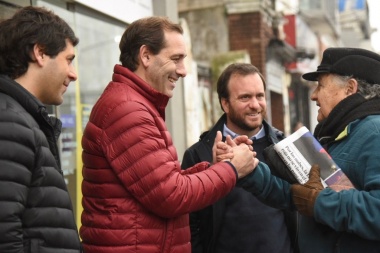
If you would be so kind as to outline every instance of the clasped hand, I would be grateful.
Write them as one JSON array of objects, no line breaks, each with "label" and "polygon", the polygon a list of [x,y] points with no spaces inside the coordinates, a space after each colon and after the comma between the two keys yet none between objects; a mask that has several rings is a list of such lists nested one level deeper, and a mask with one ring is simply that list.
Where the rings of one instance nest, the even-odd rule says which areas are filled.
[{"label": "clasped hand", "polygon": [[242,135],[237,137],[233,139],[228,135],[225,142],[222,141],[222,135],[220,131],[218,131],[215,140],[213,148],[213,159],[214,163],[222,161],[228,161],[232,163],[237,171],[239,178],[243,177],[252,172],[257,165],[258,165],[259,161],[256,157],[256,152],[253,151],[252,142],[247,136]]}]

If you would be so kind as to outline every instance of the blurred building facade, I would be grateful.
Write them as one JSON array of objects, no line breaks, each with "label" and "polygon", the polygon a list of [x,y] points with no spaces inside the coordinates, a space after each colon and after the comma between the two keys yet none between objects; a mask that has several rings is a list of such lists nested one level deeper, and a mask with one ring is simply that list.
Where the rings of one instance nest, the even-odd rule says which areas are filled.
[{"label": "blurred building facade", "polygon": [[[202,110],[206,104],[211,107],[213,116],[207,124],[196,125],[201,133],[208,129],[222,113],[219,106],[215,86],[218,75],[228,63],[235,61],[247,61],[258,67],[267,80],[268,121],[273,125],[287,134],[291,133],[295,124],[300,121],[312,131],[316,125],[317,108],[314,102],[310,102],[310,95],[315,86],[315,82],[307,82],[300,77],[303,73],[315,70],[319,64],[323,51],[328,47],[346,46],[367,48],[371,50],[369,36],[371,31],[368,21],[368,8],[365,0],[252,0],[212,0],[208,1],[194,0],[178,0],[179,18],[185,19],[189,28],[192,46],[192,56],[197,65],[208,73],[209,94],[208,103],[202,100],[198,105],[198,110]],[[194,122],[198,119],[191,116],[200,114],[187,111],[188,115],[186,120]],[[191,145],[199,136],[188,137],[188,145]],[[246,56],[236,56],[236,52],[245,52]],[[184,103],[192,103],[195,99],[190,99]],[[195,83],[194,88],[203,86]],[[201,93],[198,97],[205,97]]]}]

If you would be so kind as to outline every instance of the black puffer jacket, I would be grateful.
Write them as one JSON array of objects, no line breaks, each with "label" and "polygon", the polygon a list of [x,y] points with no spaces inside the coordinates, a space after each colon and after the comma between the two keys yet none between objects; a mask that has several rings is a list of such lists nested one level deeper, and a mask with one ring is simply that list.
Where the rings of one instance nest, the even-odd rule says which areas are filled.
[{"label": "black puffer jacket", "polygon": [[0,75],[0,253],[6,253],[15,252],[20,253],[24,252],[33,253],[79,253],[81,248],[70,199],[60,166],[58,148],[56,142],[60,133],[61,123],[58,119],[49,117],[45,106],[20,85],[7,77]]}]

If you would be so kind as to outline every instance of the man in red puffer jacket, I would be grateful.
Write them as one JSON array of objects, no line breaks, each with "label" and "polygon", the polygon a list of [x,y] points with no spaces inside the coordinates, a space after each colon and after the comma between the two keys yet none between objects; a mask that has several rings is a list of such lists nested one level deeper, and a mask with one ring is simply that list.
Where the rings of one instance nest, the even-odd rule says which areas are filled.
[{"label": "man in red puffer jacket", "polygon": [[[249,147],[250,142],[245,135],[234,141],[228,140],[234,156],[211,166],[208,162],[200,163],[185,171],[181,170],[176,151],[165,123],[165,108],[173,92],[177,80],[187,74],[184,65],[186,51],[182,28],[163,17],[150,17],[135,21],[127,28],[120,42],[120,60],[123,65],[116,65],[112,79],[93,109],[82,140],[83,152],[83,201],[82,226],[80,230],[85,252],[100,253],[142,252],[187,253],[191,251],[188,213],[206,207],[227,194],[236,184],[237,179],[250,173],[258,163],[254,153]],[[221,142],[222,137],[220,132],[216,137],[215,145]]]}]

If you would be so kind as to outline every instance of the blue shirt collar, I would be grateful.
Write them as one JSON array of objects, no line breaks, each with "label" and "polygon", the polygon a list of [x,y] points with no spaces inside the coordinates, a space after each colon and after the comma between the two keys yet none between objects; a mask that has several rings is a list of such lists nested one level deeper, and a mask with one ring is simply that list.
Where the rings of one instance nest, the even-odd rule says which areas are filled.
[{"label": "blue shirt collar", "polygon": [[[226,124],[224,124],[223,132],[223,136],[225,136],[229,135],[233,138],[238,137],[236,136],[240,136],[239,135],[235,133],[226,126]],[[251,140],[259,139],[265,136],[265,131],[263,126],[262,124],[261,128],[257,134],[253,136],[248,136]]]}]

